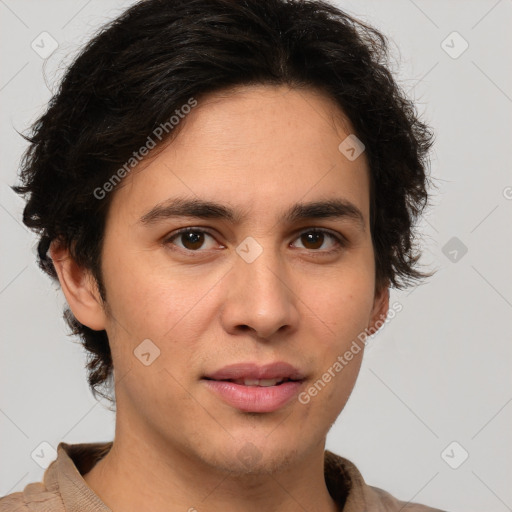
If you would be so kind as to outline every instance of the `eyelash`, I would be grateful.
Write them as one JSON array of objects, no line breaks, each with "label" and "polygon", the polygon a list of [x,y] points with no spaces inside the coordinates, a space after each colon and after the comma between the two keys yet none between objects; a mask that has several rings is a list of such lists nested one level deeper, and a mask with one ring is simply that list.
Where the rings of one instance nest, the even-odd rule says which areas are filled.
[{"label": "eyelash", "polygon": [[[313,256],[319,256],[333,254],[338,252],[348,244],[348,242],[344,236],[323,228],[318,228],[307,228],[298,233],[295,240],[301,236],[308,233],[320,233],[328,236],[332,238],[336,241],[337,245],[335,248],[328,250],[311,250]],[[202,233],[207,234],[213,238],[216,238],[210,231],[202,228],[186,227],[187,228],[182,228],[174,232],[163,241],[164,245],[172,245],[173,240],[183,234],[192,232],[195,233]],[[194,251],[178,247],[177,249],[172,249],[170,250],[186,251],[187,254],[191,254],[205,252],[200,250]]]}]

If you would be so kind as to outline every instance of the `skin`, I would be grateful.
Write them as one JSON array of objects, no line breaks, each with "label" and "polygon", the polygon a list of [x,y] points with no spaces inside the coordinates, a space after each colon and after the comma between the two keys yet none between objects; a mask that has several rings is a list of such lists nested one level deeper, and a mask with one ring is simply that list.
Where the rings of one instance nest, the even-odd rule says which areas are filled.
[{"label": "skin", "polygon": [[[369,168],[364,154],[350,162],[337,147],[351,133],[350,124],[330,99],[313,90],[268,86],[250,86],[203,98],[185,119],[177,137],[159,153],[141,163],[115,190],[107,221],[102,257],[108,308],[103,307],[94,281],[87,270],[77,267],[65,249],[52,245],[51,252],[66,299],[76,318],[89,328],[107,330],[114,362],[117,411],[115,440],[111,452],[84,476],[86,482],[111,509],[127,511],[241,511],[337,511],[325,485],[323,463],[326,436],[350,396],[360,368],[363,350],[305,406],[296,399],[272,413],[245,413],[225,403],[207,388],[200,377],[231,363],[287,361],[307,374],[306,390],[348,349],[355,338],[388,313],[389,288],[376,289],[374,256],[369,223]],[[137,220],[154,206],[175,195],[216,201],[248,215],[240,224],[218,219],[173,218],[147,227]],[[314,219],[288,224],[277,221],[279,214],[295,203],[334,198],[347,199],[364,213],[364,230],[353,219]],[[160,356],[145,367],[132,351],[148,337],[160,349]],[[256,260],[248,264],[235,250],[247,236],[253,237],[264,250]],[[208,229],[202,246],[183,236],[165,244],[164,240],[183,226]],[[302,235],[314,226],[344,235],[349,242],[329,255],[338,243],[327,234],[314,243]],[[253,457],[248,464],[239,455],[251,442]]]}]

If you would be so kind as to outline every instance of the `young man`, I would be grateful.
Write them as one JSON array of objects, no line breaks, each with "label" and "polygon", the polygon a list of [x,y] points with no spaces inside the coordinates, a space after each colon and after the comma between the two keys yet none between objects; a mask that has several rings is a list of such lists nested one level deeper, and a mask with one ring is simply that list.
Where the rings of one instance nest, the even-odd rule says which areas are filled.
[{"label": "young man", "polygon": [[24,224],[40,232],[39,255],[41,267],[59,281],[69,306],[64,316],[89,352],[89,384],[100,395],[112,378],[115,385],[116,431],[113,443],[59,444],[57,458],[46,471],[44,479],[0,500],[0,510],[163,511],[433,511],[429,507],[401,502],[384,491],[367,485],[353,463],[324,449],[327,433],[347,402],[359,372],[366,336],[377,331],[389,311],[389,286],[401,287],[426,275],[415,268],[419,255],[413,252],[413,224],[427,203],[427,154],[433,138],[385,68],[386,46],[381,35],[326,3],[273,0],[147,0],[136,4],[95,37],[71,66],[44,116],[35,124],[17,192],[30,195],[24,213]]}]

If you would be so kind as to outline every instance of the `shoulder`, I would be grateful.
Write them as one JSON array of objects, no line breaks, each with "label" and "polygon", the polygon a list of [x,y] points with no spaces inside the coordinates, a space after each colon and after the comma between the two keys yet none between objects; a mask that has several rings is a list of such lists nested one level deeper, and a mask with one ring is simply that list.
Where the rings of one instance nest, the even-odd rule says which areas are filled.
[{"label": "shoulder", "polygon": [[345,458],[326,450],[325,455],[325,472],[326,482],[331,495],[338,498],[343,507],[343,512],[358,512],[362,510],[368,510],[374,512],[447,512],[436,508],[429,507],[423,504],[401,501],[382,489],[367,484],[355,464]]},{"label": "shoulder", "polygon": [[365,497],[369,505],[371,510],[386,512],[447,512],[440,509],[430,507],[422,504],[402,501],[397,499],[389,493],[379,488],[367,485],[364,490],[365,492]]},{"label": "shoulder", "polygon": [[109,510],[86,484],[82,477],[99,459],[107,453],[113,442],[103,443],[89,443],[69,444],[61,441],[57,448],[57,458],[51,462],[46,469],[41,482],[30,483],[20,492],[13,493],[0,498],[0,512],[66,512],[66,510],[80,511],[85,510],[93,510],[97,512]]},{"label": "shoulder", "polygon": [[47,489],[43,483],[39,482],[37,483],[31,483],[27,484],[23,491],[13,493],[0,498],[0,512],[65,512],[61,498],[58,492],[52,492]]}]

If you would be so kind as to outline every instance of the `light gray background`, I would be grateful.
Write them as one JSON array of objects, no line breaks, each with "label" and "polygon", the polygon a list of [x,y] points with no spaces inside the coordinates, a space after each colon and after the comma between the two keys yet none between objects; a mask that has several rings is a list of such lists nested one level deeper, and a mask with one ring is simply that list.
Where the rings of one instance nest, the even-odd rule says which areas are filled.
[{"label": "light gray background", "polygon": [[[422,286],[402,292],[392,291],[391,302],[399,301],[404,309],[385,325],[369,346],[353,396],[329,434],[327,447],[357,463],[367,482],[385,489],[402,499],[422,502],[455,512],[512,510],[512,388],[511,383],[512,339],[512,230],[512,177],[511,166],[512,76],[510,64],[512,1],[367,1],[337,1],[338,6],[383,30],[392,40],[397,75],[437,134],[431,169],[440,186],[433,199],[434,204],[420,225],[425,249],[424,264],[439,268],[437,275]],[[82,348],[69,337],[62,316],[63,296],[35,264],[34,237],[21,223],[22,200],[7,187],[15,183],[19,158],[26,145],[14,130],[24,131],[41,113],[66,63],[97,28],[134,2],[107,0],[73,1],[0,0],[1,73],[0,82],[2,158],[0,196],[1,255],[0,286],[1,371],[0,426],[0,495],[22,490],[27,483],[40,480],[44,471],[30,456],[43,440],[56,448],[60,440],[72,443],[112,440],[115,416],[93,398],[87,387]],[[31,47],[31,43],[45,30],[60,44],[46,63]],[[455,466],[465,449],[470,457],[457,469],[452,469],[440,455],[453,440],[460,444],[444,456]],[[469,249],[465,256],[449,254],[451,237],[455,237]],[[461,37],[470,45],[464,53],[453,58],[465,45]]]}]

